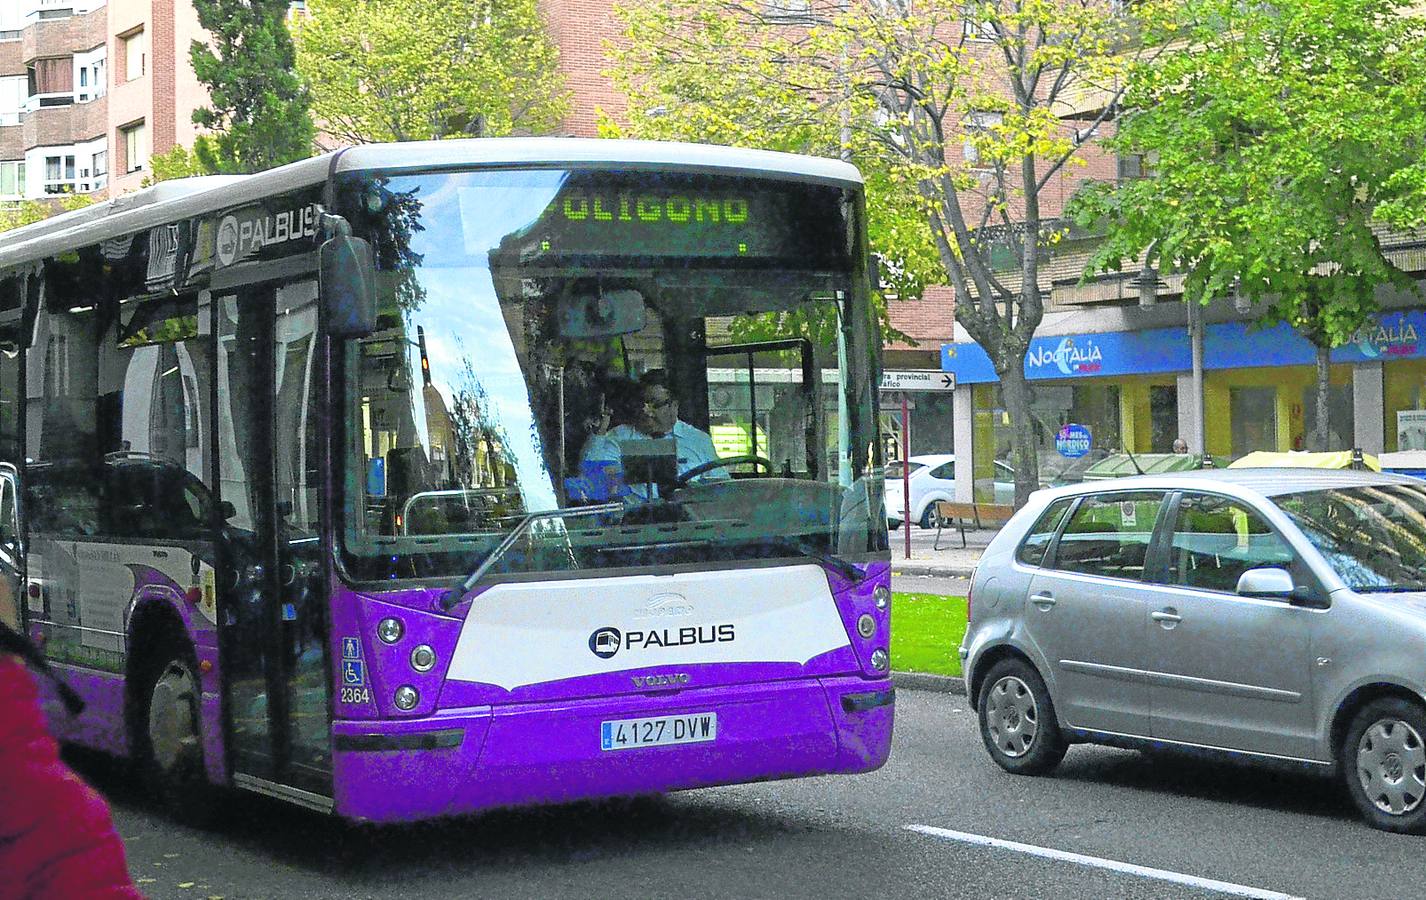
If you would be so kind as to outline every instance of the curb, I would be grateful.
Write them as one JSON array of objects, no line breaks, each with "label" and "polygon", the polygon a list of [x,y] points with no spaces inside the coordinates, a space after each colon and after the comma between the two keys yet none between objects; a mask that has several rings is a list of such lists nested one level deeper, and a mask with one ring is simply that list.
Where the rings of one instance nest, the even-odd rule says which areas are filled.
[{"label": "curb", "polygon": [[945,577],[969,579],[973,573],[973,568],[950,566],[922,566],[897,568],[897,563],[892,561],[892,576],[922,576]]},{"label": "curb", "polygon": [[895,686],[899,689],[955,694],[964,696],[966,692],[964,681],[958,677],[906,672],[892,672],[892,679]]}]

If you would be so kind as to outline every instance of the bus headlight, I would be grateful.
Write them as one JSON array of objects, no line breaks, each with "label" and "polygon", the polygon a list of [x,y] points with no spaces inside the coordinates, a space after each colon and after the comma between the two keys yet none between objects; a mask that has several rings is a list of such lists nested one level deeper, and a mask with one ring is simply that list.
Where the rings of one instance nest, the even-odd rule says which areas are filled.
[{"label": "bus headlight", "polygon": [[876,608],[880,610],[886,609],[890,600],[891,593],[888,587],[884,585],[877,585],[873,591],[873,598]]},{"label": "bus headlight", "polygon": [[869,639],[876,633],[876,623],[873,617],[869,614],[864,614],[859,617],[857,624],[858,633],[864,638]]},{"label": "bus headlight", "polygon": [[876,671],[883,672],[887,671],[889,663],[889,657],[887,651],[879,648],[872,653],[871,658],[871,662],[873,667]]},{"label": "bus headlight", "polygon": [[404,624],[398,619],[389,617],[381,620],[378,625],[377,630],[378,637],[386,644],[394,644],[400,640],[404,633]]},{"label": "bus headlight", "polygon": [[410,657],[410,664],[415,671],[423,673],[430,671],[436,663],[436,654],[431,646],[423,644],[413,650]]},{"label": "bus headlight", "polygon": [[397,688],[394,697],[394,701],[397,708],[403,711],[408,711],[414,708],[419,702],[419,695],[416,689],[408,685]]}]

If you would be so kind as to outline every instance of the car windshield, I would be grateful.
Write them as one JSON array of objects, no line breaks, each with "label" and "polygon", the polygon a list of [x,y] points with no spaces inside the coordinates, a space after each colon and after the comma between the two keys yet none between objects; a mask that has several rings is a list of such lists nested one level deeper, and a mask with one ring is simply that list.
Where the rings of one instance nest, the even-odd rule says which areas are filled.
[{"label": "car windshield", "polygon": [[875,419],[873,321],[853,261],[857,239],[855,195],[836,187],[744,178],[554,170],[359,176],[342,185],[353,226],[376,245],[382,308],[377,333],[346,343],[342,398],[346,431],[344,563],[359,578],[498,576],[831,554],[856,557],[884,545]]},{"label": "car windshield", "polygon": [[1276,497],[1275,502],[1296,524],[1352,591],[1365,592],[1409,591],[1426,590],[1426,488],[1398,483],[1337,489],[1308,491]]}]

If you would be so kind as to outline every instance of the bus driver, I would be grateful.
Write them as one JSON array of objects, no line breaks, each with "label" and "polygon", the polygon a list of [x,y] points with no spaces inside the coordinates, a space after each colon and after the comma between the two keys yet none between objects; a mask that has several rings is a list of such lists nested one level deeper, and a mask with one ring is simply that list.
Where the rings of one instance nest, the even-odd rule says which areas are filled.
[{"label": "bus driver", "polygon": [[[582,456],[582,464],[587,467],[601,463],[621,463],[620,442],[672,437],[675,443],[679,476],[697,467],[718,459],[711,437],[705,432],[678,418],[678,400],[669,387],[666,372],[660,368],[646,372],[639,380],[640,402],[634,423],[617,425],[604,434],[593,435],[586,444]],[[729,477],[724,470],[716,468],[697,476],[692,480],[725,480]]]}]

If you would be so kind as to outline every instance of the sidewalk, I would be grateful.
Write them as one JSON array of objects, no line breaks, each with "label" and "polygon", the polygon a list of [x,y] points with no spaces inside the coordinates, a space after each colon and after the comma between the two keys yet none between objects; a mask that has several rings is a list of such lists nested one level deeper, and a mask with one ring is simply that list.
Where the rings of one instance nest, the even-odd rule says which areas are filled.
[{"label": "sidewalk", "polygon": [[997,532],[993,530],[966,530],[967,547],[962,549],[959,531],[954,529],[943,529],[939,550],[934,549],[936,529],[922,529],[913,525],[911,529],[912,543],[910,560],[905,558],[905,533],[900,529],[888,531],[891,551],[891,568],[893,573],[932,575],[944,577],[968,578],[985,547]]}]

